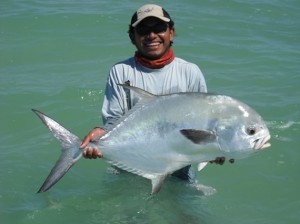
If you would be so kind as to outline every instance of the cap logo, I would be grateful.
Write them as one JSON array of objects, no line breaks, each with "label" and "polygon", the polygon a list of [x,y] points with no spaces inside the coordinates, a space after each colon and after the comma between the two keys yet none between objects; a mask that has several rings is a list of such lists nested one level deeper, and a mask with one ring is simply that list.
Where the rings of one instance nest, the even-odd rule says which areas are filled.
[{"label": "cap logo", "polygon": [[153,11],[153,8],[150,9],[150,8],[144,10],[145,13],[149,13],[149,12]]},{"label": "cap logo", "polygon": [[153,6],[152,8],[146,8],[145,10],[137,12],[139,13],[137,14],[149,13],[153,11],[154,10]]}]

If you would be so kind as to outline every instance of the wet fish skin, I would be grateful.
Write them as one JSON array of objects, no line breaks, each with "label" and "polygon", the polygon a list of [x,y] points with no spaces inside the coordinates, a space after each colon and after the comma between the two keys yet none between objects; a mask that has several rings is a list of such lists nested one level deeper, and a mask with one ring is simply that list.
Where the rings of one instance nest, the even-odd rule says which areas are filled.
[{"label": "wet fish skin", "polygon": [[[110,163],[122,169],[144,177],[152,181],[152,193],[157,193],[163,184],[165,178],[173,172],[187,165],[195,163],[202,163],[201,170],[207,162],[218,157],[224,157],[234,159],[246,157],[263,148],[269,147],[270,134],[266,125],[261,117],[247,105],[228,96],[199,93],[183,93],[157,96],[135,87],[121,86],[118,88],[128,88],[141,98],[134,108],[118,120],[117,124],[106,135],[102,136],[99,140],[89,144],[86,148],[96,146],[102,151],[106,160]],[[52,119],[37,110],[33,110],[61,143],[63,148],[62,154],[39,191],[43,192],[49,189],[62,178],[69,169],[81,156],[83,151],[78,149],[82,141],[76,136]]]}]

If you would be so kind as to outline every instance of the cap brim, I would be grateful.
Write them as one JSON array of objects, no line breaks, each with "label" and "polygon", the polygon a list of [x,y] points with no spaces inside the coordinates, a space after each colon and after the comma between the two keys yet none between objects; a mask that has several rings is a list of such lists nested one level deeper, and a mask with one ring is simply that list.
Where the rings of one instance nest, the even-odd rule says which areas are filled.
[{"label": "cap brim", "polygon": [[149,16],[142,18],[141,19],[136,21],[136,22],[131,25],[133,27],[135,27],[146,18],[150,17],[154,17],[159,19],[165,22],[170,22],[170,19],[166,17],[155,16],[153,15],[149,15]]}]

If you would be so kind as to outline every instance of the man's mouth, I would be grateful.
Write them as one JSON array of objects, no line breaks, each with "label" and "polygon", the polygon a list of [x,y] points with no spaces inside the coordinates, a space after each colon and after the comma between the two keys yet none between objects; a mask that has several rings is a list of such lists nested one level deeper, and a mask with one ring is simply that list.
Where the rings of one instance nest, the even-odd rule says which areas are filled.
[{"label": "man's mouth", "polygon": [[160,45],[160,43],[158,42],[155,42],[151,43],[146,43],[145,46],[150,47],[156,47]]}]

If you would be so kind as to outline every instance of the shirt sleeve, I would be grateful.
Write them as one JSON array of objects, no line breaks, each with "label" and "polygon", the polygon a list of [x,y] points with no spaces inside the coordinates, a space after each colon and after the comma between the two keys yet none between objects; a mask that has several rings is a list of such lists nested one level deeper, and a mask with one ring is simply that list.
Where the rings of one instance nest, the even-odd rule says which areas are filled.
[{"label": "shirt sleeve", "polygon": [[206,93],[207,91],[207,87],[206,82],[204,76],[201,71],[199,67],[195,64],[191,64],[190,69],[190,74],[189,87],[189,91],[192,92],[202,92]]},{"label": "shirt sleeve", "polygon": [[107,131],[110,130],[117,120],[124,115],[127,108],[126,98],[124,90],[121,86],[118,86],[118,84],[123,83],[123,79],[121,81],[116,68],[115,65],[111,70],[108,77],[106,84],[105,94],[102,109],[102,118],[104,126],[103,129]]}]

